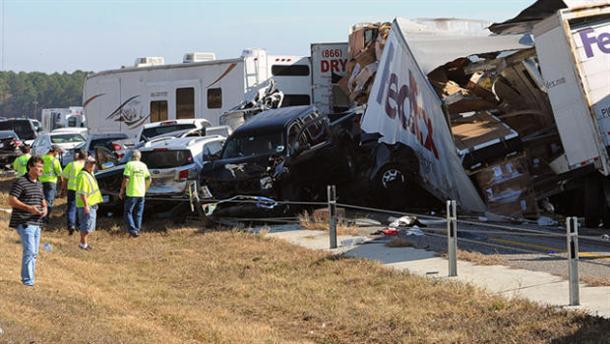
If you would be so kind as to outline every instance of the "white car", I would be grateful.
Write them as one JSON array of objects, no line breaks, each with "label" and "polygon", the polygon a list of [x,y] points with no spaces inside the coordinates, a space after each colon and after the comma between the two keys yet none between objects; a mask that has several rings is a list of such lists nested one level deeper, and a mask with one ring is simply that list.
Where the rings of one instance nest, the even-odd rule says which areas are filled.
[{"label": "white car", "polygon": [[176,120],[170,120],[145,124],[137,139],[139,142],[146,141],[150,141],[152,138],[172,132],[188,129],[202,129],[211,126],[210,122],[204,119],[180,119]]},{"label": "white car", "polygon": [[218,135],[213,136],[195,137],[189,137],[163,141],[148,147],[141,148],[142,157],[142,161],[146,163],[150,171],[152,178],[152,182],[147,194],[153,196],[178,196],[183,197],[188,190],[189,183],[196,182],[203,164],[207,162],[210,156],[218,154],[222,149],[226,137]]},{"label": "white car", "polygon": [[67,162],[72,160],[72,156],[76,147],[86,141],[85,137],[78,133],[63,133],[48,133],[39,135],[32,144],[32,155],[39,156],[43,156],[50,150],[52,145],[58,145],[64,152],[60,159],[62,166],[68,163]]}]

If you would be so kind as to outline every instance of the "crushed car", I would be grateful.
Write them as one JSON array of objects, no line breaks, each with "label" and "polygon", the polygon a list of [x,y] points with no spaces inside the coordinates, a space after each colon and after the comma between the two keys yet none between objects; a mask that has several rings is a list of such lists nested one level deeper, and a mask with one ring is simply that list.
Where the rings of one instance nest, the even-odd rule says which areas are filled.
[{"label": "crushed car", "polygon": [[18,135],[12,130],[0,130],[0,166],[5,169],[11,168],[10,166],[15,159],[22,154],[20,148],[23,144]]},{"label": "crushed car", "polygon": [[[147,165],[151,174],[152,182],[146,194],[147,207],[162,205],[164,209],[168,209],[174,215],[179,211],[185,211],[188,205],[188,193],[195,189],[199,172],[208,161],[210,157],[218,154],[222,148],[225,137],[217,135],[200,137],[189,137],[162,141],[147,147],[140,148],[142,156],[141,161]],[[103,198],[103,206],[107,208],[119,208],[122,203],[118,197],[118,191],[122,182],[125,164],[130,161],[133,150],[131,150],[115,165],[97,172],[96,176]]]},{"label": "crushed car", "polygon": [[199,197],[203,203],[217,203],[212,216],[261,215],[257,202],[228,202],[224,201],[240,196],[257,196],[279,201],[293,201],[293,205],[274,207],[273,212],[288,212],[300,209],[299,201],[326,201],[326,185],[336,185],[339,197],[354,203],[378,202],[384,199],[396,200],[400,203],[408,201],[410,187],[418,184],[417,168],[418,164],[413,150],[403,144],[389,145],[378,142],[378,136],[362,137],[359,125],[360,113],[356,112],[328,115],[321,115],[314,106],[296,106],[264,111],[252,117],[233,132],[218,157],[204,166],[201,172]]}]

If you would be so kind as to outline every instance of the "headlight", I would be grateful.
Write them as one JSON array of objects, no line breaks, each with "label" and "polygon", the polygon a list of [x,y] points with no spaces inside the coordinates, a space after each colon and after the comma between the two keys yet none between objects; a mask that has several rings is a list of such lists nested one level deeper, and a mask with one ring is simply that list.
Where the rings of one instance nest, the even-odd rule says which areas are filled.
[{"label": "headlight", "polygon": [[268,176],[260,179],[260,186],[262,190],[267,190],[272,188],[272,178]]}]

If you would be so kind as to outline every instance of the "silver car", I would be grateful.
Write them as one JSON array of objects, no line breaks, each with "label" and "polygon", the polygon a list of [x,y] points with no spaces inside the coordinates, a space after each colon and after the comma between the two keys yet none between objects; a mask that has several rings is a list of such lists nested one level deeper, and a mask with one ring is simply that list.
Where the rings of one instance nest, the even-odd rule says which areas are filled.
[{"label": "silver car", "polygon": [[161,196],[165,197],[170,196],[184,197],[188,191],[189,185],[197,181],[198,175],[202,167],[208,160],[210,156],[218,154],[222,149],[226,137],[218,135],[211,136],[178,138],[178,139],[161,141],[149,147],[144,147],[141,149],[142,157],[142,161],[147,164],[152,177],[152,183],[147,195],[153,198],[156,196]]}]

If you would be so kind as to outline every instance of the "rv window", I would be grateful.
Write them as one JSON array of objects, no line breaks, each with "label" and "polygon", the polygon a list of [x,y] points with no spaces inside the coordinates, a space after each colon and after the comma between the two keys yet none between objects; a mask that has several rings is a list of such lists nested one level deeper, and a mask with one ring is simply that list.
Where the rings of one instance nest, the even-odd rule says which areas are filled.
[{"label": "rv window", "polygon": [[211,109],[216,108],[221,108],[222,106],[222,89],[220,88],[215,88],[211,89],[208,89],[207,94],[207,107]]},{"label": "rv window", "polygon": [[195,116],[194,102],[195,98],[194,93],[194,88],[190,87],[191,88],[180,88],[176,89],[176,119],[185,119],[194,118]]},{"label": "rv window", "polygon": [[308,95],[290,95],[286,94],[282,102],[282,107],[294,106],[305,105],[310,105],[310,96]]},{"label": "rv window", "polygon": [[151,101],[150,104],[150,123],[155,122],[164,121],[168,119],[168,106],[167,101],[163,100],[164,101]]},{"label": "rv window", "polygon": [[310,71],[309,66],[305,65],[272,65],[271,71],[273,76],[310,76]]}]

